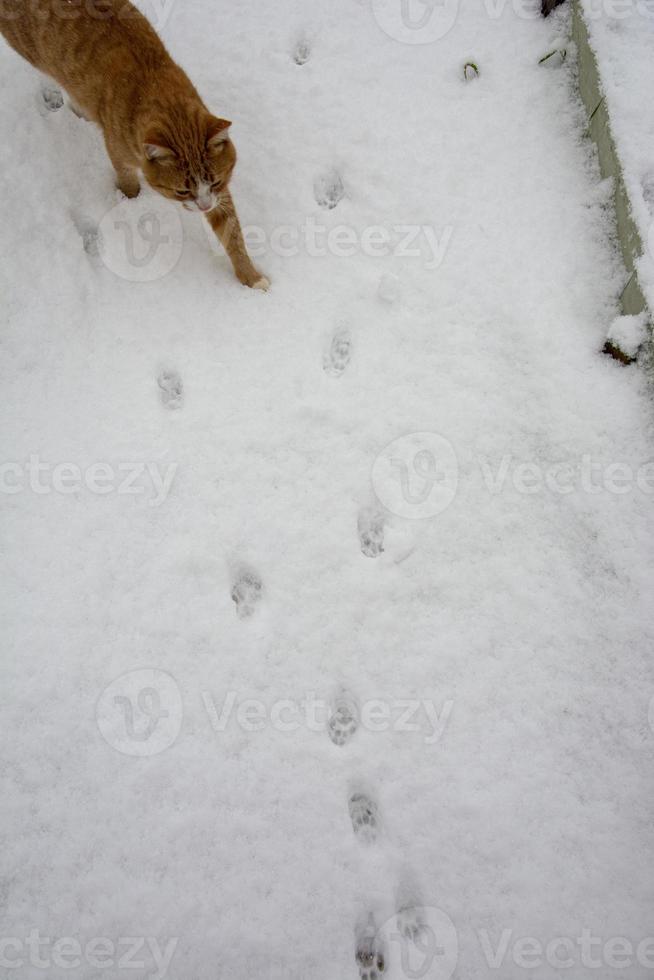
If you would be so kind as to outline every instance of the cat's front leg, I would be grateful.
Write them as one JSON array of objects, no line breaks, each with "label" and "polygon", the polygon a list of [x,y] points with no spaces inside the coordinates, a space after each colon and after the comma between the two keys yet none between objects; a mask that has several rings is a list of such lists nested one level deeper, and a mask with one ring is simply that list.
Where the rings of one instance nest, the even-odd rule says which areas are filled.
[{"label": "cat's front leg", "polygon": [[114,167],[116,178],[116,186],[126,197],[131,199],[137,197],[140,191],[140,183],[137,169],[133,166],[125,162],[124,155],[124,151],[121,152],[120,144],[112,137],[105,132],[105,142],[108,154]]},{"label": "cat's front leg", "polygon": [[237,214],[230,193],[223,193],[217,207],[206,215],[207,219],[223,245],[233,265],[235,274],[239,281],[249,287],[266,291],[270,285],[269,280],[258,271],[248,255]]}]

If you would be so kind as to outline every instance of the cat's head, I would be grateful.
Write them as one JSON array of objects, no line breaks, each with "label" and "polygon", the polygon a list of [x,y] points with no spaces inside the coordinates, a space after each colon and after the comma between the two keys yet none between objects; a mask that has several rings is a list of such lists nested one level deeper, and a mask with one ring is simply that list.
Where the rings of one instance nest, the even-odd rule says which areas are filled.
[{"label": "cat's head", "polygon": [[221,195],[226,189],[236,161],[236,151],[228,136],[230,122],[213,116],[207,112],[191,113],[182,110],[179,114],[172,113],[161,122],[153,125],[146,131],[142,145],[143,156],[142,169],[145,179],[157,192],[170,199],[178,201],[188,209],[206,213],[214,209],[220,202]]}]

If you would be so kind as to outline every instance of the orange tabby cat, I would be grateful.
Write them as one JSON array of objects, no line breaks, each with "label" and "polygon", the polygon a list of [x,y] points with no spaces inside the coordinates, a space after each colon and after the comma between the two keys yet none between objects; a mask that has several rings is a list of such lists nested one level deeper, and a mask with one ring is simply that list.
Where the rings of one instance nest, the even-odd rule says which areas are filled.
[{"label": "orange tabby cat", "polygon": [[181,202],[187,209],[202,211],[227,250],[238,279],[247,286],[265,290],[270,283],[255,267],[248,255],[228,185],[237,155],[228,135],[229,122],[211,115],[184,71],[172,60],[151,25],[128,0],[3,0],[0,30],[12,46],[35,67],[57,81],[68,92],[74,110],[101,126],[120,190],[130,199],[139,193],[139,169],[151,187],[164,196]]}]

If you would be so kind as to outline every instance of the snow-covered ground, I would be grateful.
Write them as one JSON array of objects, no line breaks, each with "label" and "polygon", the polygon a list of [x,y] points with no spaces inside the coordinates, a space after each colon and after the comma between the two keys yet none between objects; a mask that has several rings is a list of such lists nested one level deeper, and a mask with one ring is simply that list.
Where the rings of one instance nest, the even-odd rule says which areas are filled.
[{"label": "snow-covered ground", "polygon": [[[121,205],[98,132],[67,110],[46,110],[34,72],[5,47],[0,48],[2,200],[2,549],[3,731],[0,929],[3,977],[165,976],[181,980],[332,980],[357,976],[354,931],[372,921],[386,943],[386,976],[437,978],[646,978],[654,969],[651,790],[653,467],[651,398],[642,375],[599,354],[625,278],[610,239],[609,187],[599,181],[569,72],[537,61],[567,28],[564,7],[544,23],[517,4],[446,4],[424,28],[405,26],[393,4],[185,0],[160,16],[162,35],[214,110],[233,119],[240,159],[233,190],[243,220],[266,245],[257,261],[274,282],[268,295],[245,290],[209,243],[200,219],[169,214],[151,193]],[[395,913],[419,905],[427,927],[400,943]],[[341,697],[330,735],[326,730],[323,703]],[[471,60],[480,74],[464,82],[463,64]]]},{"label": "snow-covered ground", "polygon": [[637,267],[639,280],[650,307],[654,309],[654,100],[651,94],[654,90],[654,0],[582,0],[582,8],[591,43],[596,56],[613,135],[623,169],[624,179],[633,214],[645,251]]}]

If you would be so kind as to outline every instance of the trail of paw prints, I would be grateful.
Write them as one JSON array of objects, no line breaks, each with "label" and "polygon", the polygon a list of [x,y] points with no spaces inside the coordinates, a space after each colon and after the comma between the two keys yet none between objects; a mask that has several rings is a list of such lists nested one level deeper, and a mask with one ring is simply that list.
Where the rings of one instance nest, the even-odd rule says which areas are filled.
[{"label": "trail of paw prints", "polygon": [[348,802],[348,808],[353,830],[357,839],[366,844],[371,844],[376,841],[379,830],[379,819],[377,803],[364,792],[353,792]]},{"label": "trail of paw prints", "polygon": [[254,613],[262,597],[263,591],[262,581],[255,571],[250,568],[240,568],[236,574],[231,590],[231,599],[235,603],[237,616],[241,619],[250,618]]},{"label": "trail of paw prints", "polygon": [[330,345],[323,358],[323,368],[326,373],[332,376],[338,377],[343,374],[349,363],[352,355],[352,340],[350,330],[346,327],[342,327],[336,331],[332,338]]},{"label": "trail of paw prints", "polygon": [[332,701],[330,713],[327,723],[327,732],[334,745],[341,747],[348,743],[353,737],[359,727],[359,706],[353,695],[346,691],[342,691]]},{"label": "trail of paw prints", "polygon": [[376,926],[374,917],[371,913],[367,918],[358,924],[355,934],[355,958],[361,980],[379,980],[384,972],[386,965],[386,953],[385,944]]},{"label": "trail of paw prints", "polygon": [[345,195],[345,188],[341,177],[336,170],[332,170],[318,176],[314,181],[314,196],[317,203],[320,207],[330,210],[335,208]]},{"label": "trail of paw prints", "polygon": [[183,401],[184,388],[182,379],[179,373],[173,369],[163,369],[159,374],[157,378],[157,382],[160,400],[164,408],[171,410],[176,410],[182,407]]},{"label": "trail of paw prints", "polygon": [[374,559],[384,552],[384,514],[372,507],[367,507],[360,511],[358,519],[358,533],[361,551],[364,556]]},{"label": "trail of paw prints", "polygon": [[43,83],[40,88],[39,99],[41,110],[47,113],[59,111],[64,106],[64,97],[62,92],[57,86],[52,83]]}]

